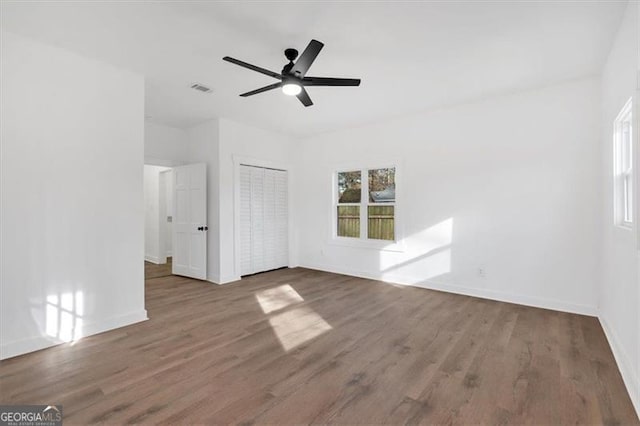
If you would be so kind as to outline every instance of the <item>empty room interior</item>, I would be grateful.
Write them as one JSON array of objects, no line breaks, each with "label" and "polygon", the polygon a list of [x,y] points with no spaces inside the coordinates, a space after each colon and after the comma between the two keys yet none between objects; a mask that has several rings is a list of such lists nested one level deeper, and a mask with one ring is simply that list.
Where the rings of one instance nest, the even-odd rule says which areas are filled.
[{"label": "empty room interior", "polygon": [[638,425],[640,409],[640,252],[639,201],[640,4],[636,1],[234,1],[1,1],[0,6],[1,249],[0,262],[0,424],[26,424],[37,415],[56,424],[583,424]]}]

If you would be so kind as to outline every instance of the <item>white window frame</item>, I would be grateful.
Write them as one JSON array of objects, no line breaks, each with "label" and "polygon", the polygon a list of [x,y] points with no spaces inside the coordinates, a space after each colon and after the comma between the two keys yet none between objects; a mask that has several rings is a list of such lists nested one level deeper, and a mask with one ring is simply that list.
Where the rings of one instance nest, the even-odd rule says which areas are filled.
[{"label": "white window frame", "polygon": [[[614,153],[614,174],[613,178],[614,188],[614,215],[615,225],[629,229],[633,229],[634,215],[634,193],[635,189],[634,180],[634,154],[632,108],[632,99],[629,99],[624,106],[614,121],[613,131]],[[623,138],[623,130],[626,122],[628,123],[629,129],[628,141]]]},{"label": "white window frame", "polygon": [[[405,251],[401,213],[401,167],[399,162],[374,163],[366,166],[358,165],[348,165],[332,168],[331,173],[332,179],[331,204],[330,227],[331,231],[329,242],[334,245],[400,252]],[[368,196],[368,170],[395,168],[394,180],[396,185],[395,202],[391,203],[370,203]],[[381,205],[394,206],[394,240],[385,240],[369,239],[367,235],[368,231],[368,209],[370,205]],[[360,170],[361,176],[361,203],[339,203],[338,174],[344,172],[351,172]],[[360,206],[360,238],[337,236],[338,211],[338,206]]]}]

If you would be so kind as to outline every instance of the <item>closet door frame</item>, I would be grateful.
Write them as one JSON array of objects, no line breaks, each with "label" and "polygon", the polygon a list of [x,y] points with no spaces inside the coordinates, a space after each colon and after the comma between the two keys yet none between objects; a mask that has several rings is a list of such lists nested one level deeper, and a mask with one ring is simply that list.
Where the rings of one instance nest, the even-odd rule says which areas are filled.
[{"label": "closet door frame", "polygon": [[296,252],[293,248],[293,222],[292,207],[293,203],[292,190],[293,174],[291,170],[292,168],[289,164],[276,161],[233,155],[234,173],[234,240],[234,275],[240,278],[241,268],[241,253],[240,230],[240,166],[242,165],[282,170],[287,172],[287,217],[288,222],[287,226],[288,242],[288,267],[296,267],[292,253]]}]

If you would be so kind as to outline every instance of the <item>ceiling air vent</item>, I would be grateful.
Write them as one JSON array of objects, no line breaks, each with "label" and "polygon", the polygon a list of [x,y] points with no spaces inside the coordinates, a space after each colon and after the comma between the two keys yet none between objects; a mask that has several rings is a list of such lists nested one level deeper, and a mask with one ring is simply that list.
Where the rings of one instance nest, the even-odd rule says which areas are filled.
[{"label": "ceiling air vent", "polygon": [[211,93],[212,91],[212,89],[208,87],[198,83],[193,83],[190,87],[195,90],[199,91],[203,93]]}]

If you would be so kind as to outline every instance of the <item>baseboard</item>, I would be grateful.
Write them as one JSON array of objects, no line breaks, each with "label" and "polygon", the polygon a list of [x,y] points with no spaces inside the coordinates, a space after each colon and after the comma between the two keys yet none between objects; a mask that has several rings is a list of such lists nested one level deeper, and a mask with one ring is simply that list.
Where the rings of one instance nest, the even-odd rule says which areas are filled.
[{"label": "baseboard", "polygon": [[507,293],[471,287],[455,284],[445,284],[414,277],[408,277],[400,275],[392,275],[353,270],[349,268],[338,268],[326,265],[314,264],[301,264],[300,267],[376,280],[401,285],[424,288],[497,301],[565,312],[596,317],[597,313],[596,307],[530,296]]},{"label": "baseboard", "polygon": [[216,275],[215,274],[207,277],[207,281],[211,282],[215,284],[222,285],[232,283],[241,280],[241,276],[224,276]]},{"label": "baseboard", "polygon": [[640,378],[638,375],[640,372],[636,373],[631,358],[624,349],[616,332],[609,325],[605,318],[600,315],[599,320],[606,336],[624,382],[638,416],[640,419]]},{"label": "baseboard", "polygon": [[156,264],[160,264],[160,262],[159,257],[155,256],[147,255],[145,253],[145,261],[150,262]]},{"label": "baseboard", "polygon": [[[35,336],[0,345],[0,359],[6,359],[69,342],[62,341],[48,336]],[[83,325],[82,329],[78,332],[78,336],[85,337],[97,334],[137,323],[148,319],[146,309],[140,311],[109,318],[105,320]]]}]

